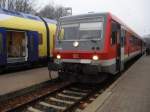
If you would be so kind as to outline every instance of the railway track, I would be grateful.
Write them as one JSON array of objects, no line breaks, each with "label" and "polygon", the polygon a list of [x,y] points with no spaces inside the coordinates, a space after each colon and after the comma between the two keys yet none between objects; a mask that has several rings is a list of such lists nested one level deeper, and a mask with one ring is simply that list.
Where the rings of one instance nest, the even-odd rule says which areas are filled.
[{"label": "railway track", "polygon": [[63,81],[65,82],[59,82],[51,84],[34,92],[28,93],[27,95],[19,96],[19,98],[15,98],[9,101],[4,102],[0,103],[0,112],[7,112],[5,111],[14,112],[81,112],[81,110],[82,110],[98,96],[114,82],[116,78],[109,78],[103,82],[99,84],[85,84],[69,82]]},{"label": "railway track", "polygon": [[38,100],[30,102],[30,103],[20,107],[13,110],[11,111],[20,112],[68,112],[73,111],[75,107],[80,104],[80,102],[86,99],[92,95],[96,92],[101,88],[99,88],[93,85],[92,86],[88,85],[82,85],[82,86],[79,84],[71,84],[73,85],[63,88],[65,89],[58,90],[58,91],[41,98]]},{"label": "railway track", "polygon": [[120,75],[119,74],[115,77],[109,77],[103,82],[99,84],[82,84],[69,82],[63,81],[65,82],[50,84],[51,85],[44,87],[46,88],[42,88],[34,93],[34,92],[30,94],[30,92],[28,95],[20,96],[20,98],[15,98],[11,101],[5,103],[0,103],[0,112],[7,112],[5,111],[14,112],[80,112],[89,104],[93,101],[109,87]]},{"label": "railway track", "polygon": [[[5,111],[16,112],[68,112],[81,112],[81,110],[85,108],[86,104],[87,105],[96,99],[96,97],[100,95],[106,89],[115,81],[119,78],[121,74],[118,74],[118,75],[110,77],[102,83],[93,85],[85,84],[76,84],[71,82],[63,81],[64,82],[57,81],[54,83],[47,84],[49,85],[44,87],[43,87],[40,89],[33,92],[31,92],[28,94],[17,97],[4,102],[0,102],[0,112],[7,112]],[[133,62],[128,64],[128,65],[125,70],[127,70],[136,60]]]},{"label": "railway track", "polygon": [[25,90],[22,91],[23,94],[21,95],[10,98],[7,100],[1,101],[0,104],[0,112],[6,112],[10,111],[14,112],[15,110],[16,109],[24,106],[31,103],[32,102],[36,101],[52,93],[58,91],[56,90],[61,90],[61,89],[66,87],[72,84],[72,82],[64,81],[66,82],[56,81],[54,82],[50,82],[48,83],[44,86],[39,87],[39,88],[32,91],[30,91],[24,94],[25,93],[23,91],[27,91],[28,88]]}]

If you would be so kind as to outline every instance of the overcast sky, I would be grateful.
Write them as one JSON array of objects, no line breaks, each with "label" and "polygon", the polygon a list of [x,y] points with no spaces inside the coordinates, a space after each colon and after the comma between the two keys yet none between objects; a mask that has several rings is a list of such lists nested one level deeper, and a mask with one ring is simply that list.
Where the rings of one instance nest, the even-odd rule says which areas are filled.
[{"label": "overcast sky", "polygon": [[91,12],[110,12],[117,16],[118,17],[126,24],[130,27],[136,32],[142,36],[146,34],[150,34],[150,0],[39,0],[39,3],[41,6],[42,7],[47,4],[50,3],[64,6],[65,7],[72,7],[73,11],[73,15],[86,13]]}]

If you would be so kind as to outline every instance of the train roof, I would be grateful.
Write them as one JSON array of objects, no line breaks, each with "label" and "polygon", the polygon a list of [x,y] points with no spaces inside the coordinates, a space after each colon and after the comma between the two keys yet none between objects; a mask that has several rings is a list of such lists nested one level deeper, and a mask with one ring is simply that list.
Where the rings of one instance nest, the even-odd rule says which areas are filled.
[{"label": "train roof", "polygon": [[[15,16],[19,17],[33,20],[38,21],[42,21],[42,19],[38,16],[37,16],[30,14],[20,12],[7,10],[5,9],[1,9],[0,7],[0,12],[1,14],[5,14],[13,16]],[[51,23],[56,24],[57,22],[58,21],[46,18],[42,18],[48,23]]]},{"label": "train roof", "polygon": [[90,18],[94,18],[103,16],[107,14],[108,13],[88,13],[88,14],[74,15],[61,17],[60,20],[68,21],[69,20],[76,20]]},{"label": "train roof", "polygon": [[117,22],[123,26],[124,26],[124,28],[128,31],[132,33],[141,39],[141,36],[140,36],[136,33],[129,27],[125,24],[117,17],[109,12],[106,12],[102,13],[92,13],[77,15],[69,16],[65,16],[60,18],[60,21],[66,21],[73,20],[71,21],[76,20],[89,18],[93,18],[91,17],[95,18],[103,16],[105,16],[109,15],[111,18],[112,19]]}]

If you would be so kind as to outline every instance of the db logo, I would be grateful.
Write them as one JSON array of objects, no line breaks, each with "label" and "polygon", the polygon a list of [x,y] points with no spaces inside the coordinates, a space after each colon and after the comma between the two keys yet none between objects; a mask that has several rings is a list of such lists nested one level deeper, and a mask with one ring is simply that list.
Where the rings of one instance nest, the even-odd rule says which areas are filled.
[{"label": "db logo", "polygon": [[73,58],[80,58],[79,55],[80,54],[73,54]]}]

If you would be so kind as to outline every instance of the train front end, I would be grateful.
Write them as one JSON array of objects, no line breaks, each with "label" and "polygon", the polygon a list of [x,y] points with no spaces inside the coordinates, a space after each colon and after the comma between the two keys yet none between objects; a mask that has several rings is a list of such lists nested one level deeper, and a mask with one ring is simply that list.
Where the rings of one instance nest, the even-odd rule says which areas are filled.
[{"label": "train front end", "polygon": [[[104,45],[105,41],[104,36],[105,36],[106,16],[103,14],[90,14],[86,15],[74,16],[60,18],[57,29],[55,43],[54,56],[54,60],[55,66],[49,68],[53,70],[58,70],[59,72],[59,76],[64,78],[68,78],[72,77],[73,79],[80,80],[90,80],[91,82],[91,79],[95,81],[99,75],[100,72],[102,72],[101,67],[100,60],[104,58],[105,52],[105,47]],[[97,77],[94,79],[92,78]]]}]

